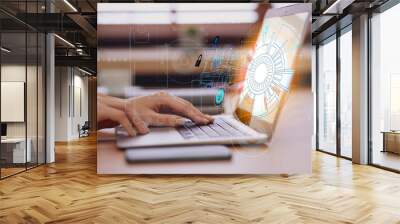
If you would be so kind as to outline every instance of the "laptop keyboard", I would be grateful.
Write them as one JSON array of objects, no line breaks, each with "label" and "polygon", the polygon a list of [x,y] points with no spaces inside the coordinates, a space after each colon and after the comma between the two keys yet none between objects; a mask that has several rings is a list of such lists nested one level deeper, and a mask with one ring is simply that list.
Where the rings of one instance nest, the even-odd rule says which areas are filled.
[{"label": "laptop keyboard", "polygon": [[205,139],[208,138],[227,137],[236,136],[243,136],[248,135],[241,131],[221,118],[216,118],[212,124],[205,125],[199,126],[195,124],[195,123],[191,121],[187,121],[182,127],[177,128],[178,132],[182,135],[182,137],[186,139],[195,138]]}]

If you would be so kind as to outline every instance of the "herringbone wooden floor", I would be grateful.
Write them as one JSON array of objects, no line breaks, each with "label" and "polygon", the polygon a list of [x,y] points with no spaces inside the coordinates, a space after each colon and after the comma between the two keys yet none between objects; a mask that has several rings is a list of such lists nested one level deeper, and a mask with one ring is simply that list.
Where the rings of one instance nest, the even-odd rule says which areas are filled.
[{"label": "herringbone wooden floor", "polygon": [[317,152],[313,154],[313,175],[296,175],[288,177],[278,176],[250,176],[246,175],[224,176],[129,176],[125,175],[105,176],[96,176],[96,142],[94,136],[83,140],[66,144],[57,144],[56,163],[40,167],[7,179],[0,181],[0,223],[153,223],[325,223],[400,223],[400,175],[371,167],[354,165],[348,161]]}]

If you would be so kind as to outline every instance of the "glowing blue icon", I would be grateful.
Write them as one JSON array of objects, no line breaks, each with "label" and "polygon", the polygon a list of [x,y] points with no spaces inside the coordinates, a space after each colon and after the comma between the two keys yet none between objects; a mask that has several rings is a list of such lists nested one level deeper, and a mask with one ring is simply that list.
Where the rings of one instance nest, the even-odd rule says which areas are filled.
[{"label": "glowing blue icon", "polygon": [[214,37],[212,41],[212,45],[213,47],[217,47],[219,43],[220,39],[220,38],[221,37],[218,36]]},{"label": "glowing blue icon", "polygon": [[218,89],[217,93],[215,97],[215,101],[216,105],[219,105],[223,102],[224,98],[224,93],[225,95],[224,89],[220,88],[222,89]]}]

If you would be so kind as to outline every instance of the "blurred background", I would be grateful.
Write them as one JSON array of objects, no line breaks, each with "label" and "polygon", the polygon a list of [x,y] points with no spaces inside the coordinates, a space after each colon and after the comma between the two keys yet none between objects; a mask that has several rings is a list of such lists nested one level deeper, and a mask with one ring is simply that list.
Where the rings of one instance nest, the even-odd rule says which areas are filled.
[{"label": "blurred background", "polygon": [[[283,4],[238,3],[230,4],[223,3],[201,4],[177,3],[153,4],[141,3],[143,4],[98,4],[98,22],[97,26],[98,34],[98,91],[115,96],[126,97],[151,94],[162,89],[187,99],[198,106],[205,112],[213,114],[221,112],[221,108],[215,97],[220,91],[233,83],[234,75],[246,68],[251,51],[254,47],[257,35],[267,10],[271,8],[285,7],[294,4]],[[189,87],[191,92],[186,91]]]}]

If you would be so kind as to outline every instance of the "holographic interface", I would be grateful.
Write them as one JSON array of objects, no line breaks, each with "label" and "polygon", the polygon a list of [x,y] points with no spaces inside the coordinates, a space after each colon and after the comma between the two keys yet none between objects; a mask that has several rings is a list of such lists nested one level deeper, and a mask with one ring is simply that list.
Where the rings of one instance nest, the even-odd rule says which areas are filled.
[{"label": "holographic interface", "polygon": [[243,90],[241,91],[237,110],[236,114],[242,122],[249,124],[255,119],[270,122],[272,126],[276,119],[277,115],[286,95],[289,91],[294,74],[294,61],[298,50],[302,43],[307,16],[307,13],[299,13],[283,16],[268,16],[268,10],[254,44],[250,60],[247,66],[244,76]]}]

